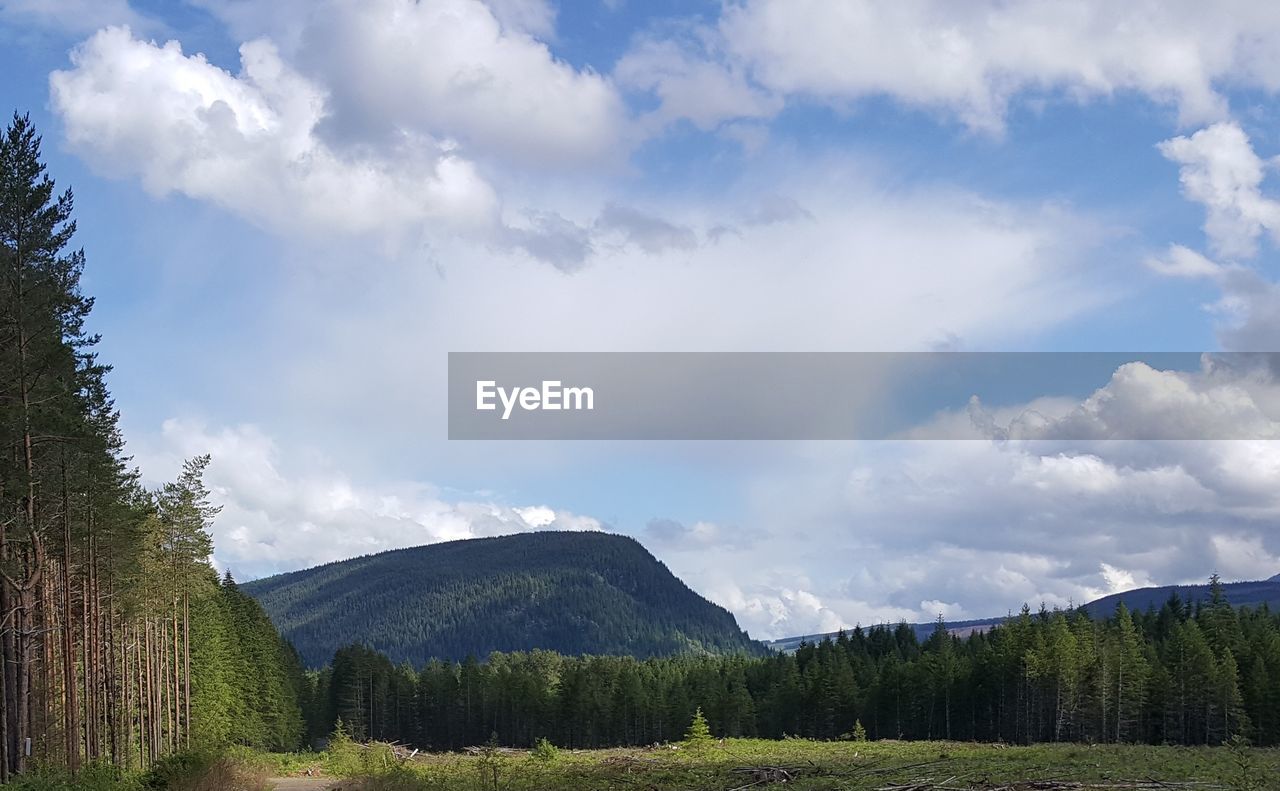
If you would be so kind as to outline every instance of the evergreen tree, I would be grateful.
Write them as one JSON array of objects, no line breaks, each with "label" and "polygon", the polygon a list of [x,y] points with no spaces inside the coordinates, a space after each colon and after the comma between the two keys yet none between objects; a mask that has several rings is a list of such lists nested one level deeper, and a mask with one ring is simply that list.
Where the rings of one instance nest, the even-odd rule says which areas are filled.
[{"label": "evergreen tree", "polygon": [[691,746],[698,746],[709,742],[712,738],[708,723],[700,706],[695,711],[694,715],[685,734],[684,741]]},{"label": "evergreen tree", "polygon": [[[0,445],[0,595],[0,783],[36,763],[76,773],[86,760],[142,767],[174,750],[239,741],[265,746],[294,744],[293,729],[301,724],[294,699],[259,684],[283,673],[295,690],[302,686],[300,672],[256,604],[226,600],[210,565],[209,521],[216,515],[201,479],[208,457],[188,461],[179,479],[154,493],[143,490],[124,453],[118,414],[105,382],[109,368],[93,352],[99,338],[84,328],[94,301],[79,289],[86,255],[70,246],[75,233],[72,192],[57,191],[41,160],[41,141],[28,117],[16,114],[0,138]],[[237,608],[257,608],[256,637],[277,649],[259,654],[251,668],[237,669],[244,649],[232,618]],[[241,727],[256,716],[272,723],[261,742]]]}]

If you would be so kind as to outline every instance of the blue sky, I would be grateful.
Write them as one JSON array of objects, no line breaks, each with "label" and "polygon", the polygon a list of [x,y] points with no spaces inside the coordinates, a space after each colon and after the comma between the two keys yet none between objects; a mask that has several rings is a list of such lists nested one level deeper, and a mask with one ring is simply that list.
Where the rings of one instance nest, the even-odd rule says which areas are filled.
[{"label": "blue sky", "polygon": [[[217,526],[218,562],[248,577],[392,546],[542,527],[614,529],[638,536],[698,590],[731,608],[755,635],[774,636],[883,619],[982,616],[1041,601],[1059,605],[1133,584],[1280,572],[1279,503],[1262,473],[1280,467],[1271,443],[1053,444],[1013,448],[982,443],[448,443],[443,414],[447,351],[505,350],[1271,350],[1280,327],[1275,248],[1280,228],[1275,172],[1280,14],[1252,2],[1217,11],[1190,2],[1116,8],[1107,3],[847,3],[474,0],[343,2],[0,0],[0,98],[38,122],[51,174],[75,190],[88,289],[133,453],[151,481],[171,474],[184,454],[213,452],[212,481],[225,508]],[[1059,407],[1124,420],[1220,420],[1246,408],[1269,433],[1280,403],[1266,384],[1207,371],[1098,380],[1102,394],[1045,392]]]}]

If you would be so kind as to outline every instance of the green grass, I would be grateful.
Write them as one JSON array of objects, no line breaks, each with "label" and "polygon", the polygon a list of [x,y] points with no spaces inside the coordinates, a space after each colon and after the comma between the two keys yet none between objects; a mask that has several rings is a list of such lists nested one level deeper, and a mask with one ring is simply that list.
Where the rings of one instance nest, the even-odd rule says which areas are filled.
[{"label": "green grass", "polygon": [[950,742],[842,742],[731,740],[698,748],[617,749],[588,751],[559,750],[555,756],[536,756],[526,751],[486,751],[479,755],[451,754],[418,755],[410,762],[401,762],[384,746],[348,746],[324,757],[329,773],[363,780],[360,787],[374,791],[530,791],[548,789],[571,791],[710,789],[880,789],[917,783],[952,788],[1062,788],[1115,787],[1125,781],[1149,783],[1148,788],[1177,783],[1246,791],[1280,789],[1280,751],[1269,749],[1059,745],[1020,747]]}]

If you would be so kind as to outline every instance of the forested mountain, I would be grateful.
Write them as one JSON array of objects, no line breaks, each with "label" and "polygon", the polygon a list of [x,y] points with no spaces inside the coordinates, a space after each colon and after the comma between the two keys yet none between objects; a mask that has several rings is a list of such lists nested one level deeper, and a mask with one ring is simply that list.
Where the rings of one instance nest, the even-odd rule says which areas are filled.
[{"label": "forested mountain", "polygon": [[[1086,603],[1083,607],[1096,617],[1112,612],[1122,601],[1128,609],[1135,612],[1158,609],[1174,595],[1190,604],[1208,601],[1212,595],[1211,585],[1178,585],[1140,588],[1111,595]],[[1273,578],[1265,581],[1247,581],[1221,584],[1221,594],[1232,606],[1256,608],[1264,604],[1280,612],[1280,579]]]},{"label": "forested mountain", "polygon": [[330,661],[339,646],[363,643],[399,661],[421,664],[432,659],[459,660],[496,651],[548,649],[567,654],[616,654],[642,657],[692,653],[759,652],[763,649],[742,631],[731,614],[693,592],[635,540],[623,536],[591,532],[544,532],[500,537],[464,540],[381,553],[246,583],[241,587],[260,601],[280,631],[297,647],[308,667],[318,667]]},{"label": "forested mountain", "polygon": [[485,742],[493,733],[504,744],[525,746],[542,737],[572,748],[678,740],[699,706],[717,735],[800,736],[824,739],[847,738],[861,724],[869,738],[948,739],[1025,743],[1047,741],[1218,744],[1243,735],[1262,745],[1280,745],[1280,617],[1265,608],[1236,610],[1215,584],[1208,601],[1192,606],[1174,597],[1156,611],[1133,614],[1121,606],[1106,619],[1093,619],[1085,610],[1022,612],[988,631],[957,638],[940,622],[923,642],[907,624],[858,629],[772,657],[687,656],[638,660],[628,657],[566,657],[545,652],[490,655],[486,662],[433,662],[420,669],[398,665],[362,646],[340,650],[330,668],[312,676],[308,719],[313,735],[327,734],[339,716],[357,736],[408,742],[426,748],[453,748]]},{"label": "forested mountain", "polygon": [[[1104,618],[1115,612],[1117,606],[1122,603],[1131,612],[1142,612],[1159,609],[1174,596],[1189,605],[1207,601],[1212,597],[1211,584],[1197,585],[1176,585],[1141,588],[1109,595],[1080,606],[1095,618]],[[1221,594],[1227,602],[1236,607],[1256,608],[1265,605],[1280,612],[1280,574],[1267,580],[1221,583]],[[1005,621],[1004,617],[995,617],[948,622],[948,627],[955,635],[963,637],[976,630],[986,630]],[[803,642],[817,643],[825,638],[836,636],[834,632],[789,637],[768,641],[767,645],[773,649],[787,651],[794,650]],[[920,640],[926,639],[933,631],[935,624],[930,623],[909,624]]]},{"label": "forested mountain", "polygon": [[275,632],[259,606],[227,580],[220,583],[208,560],[212,548],[209,526],[216,513],[202,480],[208,456],[188,460],[178,480],[148,491],[130,467],[106,379],[109,369],[93,352],[98,339],[85,328],[94,301],[79,290],[85,254],[69,248],[75,233],[72,192],[57,193],[41,162],[39,138],[27,117],[16,115],[0,139],[0,447],[0,727],[0,783],[36,767],[76,771],[86,761],[109,761],[120,766],[144,766],[169,752],[236,742],[274,748],[292,747],[300,739],[302,676],[297,657]]}]

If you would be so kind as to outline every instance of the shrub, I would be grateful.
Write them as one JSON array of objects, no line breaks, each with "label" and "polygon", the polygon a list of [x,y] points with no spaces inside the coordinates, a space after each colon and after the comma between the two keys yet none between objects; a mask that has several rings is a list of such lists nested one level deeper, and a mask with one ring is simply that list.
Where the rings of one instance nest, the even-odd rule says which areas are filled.
[{"label": "shrub", "polygon": [[209,769],[215,759],[209,754],[198,752],[179,752],[164,756],[152,764],[142,777],[142,786],[153,791],[165,791],[202,774]]},{"label": "shrub", "polygon": [[166,756],[157,761],[142,777],[142,787],[155,791],[266,791],[266,773],[262,768],[248,765],[231,757],[197,752],[183,752]]},{"label": "shrub", "polygon": [[531,753],[531,757],[542,762],[547,763],[552,762],[558,758],[560,750],[544,737],[538,740]]}]

